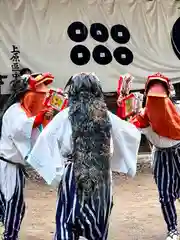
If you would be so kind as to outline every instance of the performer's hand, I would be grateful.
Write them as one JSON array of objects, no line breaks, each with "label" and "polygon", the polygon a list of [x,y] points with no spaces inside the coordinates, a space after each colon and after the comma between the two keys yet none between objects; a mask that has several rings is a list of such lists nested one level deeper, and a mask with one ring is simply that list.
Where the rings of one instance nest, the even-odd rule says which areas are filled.
[{"label": "performer's hand", "polygon": [[145,108],[141,108],[139,111],[139,115],[144,116],[145,112]]},{"label": "performer's hand", "polygon": [[54,109],[51,108],[47,110],[44,115],[45,119],[50,120],[54,117]]}]

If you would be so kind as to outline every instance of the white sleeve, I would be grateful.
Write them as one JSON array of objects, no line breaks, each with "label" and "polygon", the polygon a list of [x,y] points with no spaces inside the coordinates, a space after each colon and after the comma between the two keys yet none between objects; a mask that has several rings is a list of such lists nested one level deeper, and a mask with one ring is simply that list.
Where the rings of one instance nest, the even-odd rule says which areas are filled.
[{"label": "white sleeve", "polygon": [[159,146],[161,142],[161,140],[160,136],[156,133],[155,133],[151,127],[151,126],[146,127],[148,128],[142,128],[141,131],[152,144],[158,147],[162,147],[160,146]]},{"label": "white sleeve", "polygon": [[149,127],[142,129],[141,129],[144,134],[147,138],[155,147],[160,148],[166,148],[171,147],[179,143],[180,141],[178,140],[174,140],[166,137],[160,136],[155,132],[153,130],[150,126]]},{"label": "white sleeve", "polygon": [[176,109],[179,114],[180,112],[180,104],[176,104]]},{"label": "white sleeve", "polygon": [[154,159],[156,148],[154,145],[151,150],[151,167],[155,166],[154,165]]},{"label": "white sleeve", "polygon": [[110,143],[110,155],[113,156],[114,150],[114,146],[112,137],[111,136]]},{"label": "white sleeve", "polygon": [[141,134],[140,133],[134,125],[128,122],[122,120],[115,115],[110,112],[109,111],[109,115],[112,125],[112,137],[113,141],[114,149],[111,166],[113,171],[121,172],[127,174],[131,176],[133,176],[136,174],[137,156],[139,148],[141,138]]},{"label": "white sleeve", "polygon": [[28,118],[26,114],[21,107],[19,103],[15,103],[17,104],[12,105],[6,112],[3,118],[3,122],[8,122],[8,125],[10,129],[7,131],[9,132],[8,137],[11,138],[16,147],[20,153],[23,159],[25,158],[31,149],[31,135],[35,117]]},{"label": "white sleeve", "polygon": [[68,110],[66,109],[56,115],[53,120],[49,123],[39,136],[27,160],[27,161],[44,179],[47,183],[55,187],[57,187],[63,175],[64,171],[65,163],[67,159],[66,156],[71,150],[71,125],[68,119]]}]

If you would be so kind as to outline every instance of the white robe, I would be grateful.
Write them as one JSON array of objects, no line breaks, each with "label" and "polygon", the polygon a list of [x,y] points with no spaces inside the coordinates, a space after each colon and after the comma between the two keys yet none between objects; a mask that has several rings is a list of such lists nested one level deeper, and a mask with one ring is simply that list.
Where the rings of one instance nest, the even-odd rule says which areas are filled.
[{"label": "white robe", "polygon": [[[24,160],[32,148],[33,145],[40,132],[37,128],[32,130],[35,117],[28,118],[26,114],[21,107],[19,103],[16,103],[9,107],[5,113],[3,117],[2,128],[2,133],[0,141],[0,155],[6,159],[16,163],[26,164]],[[13,195],[16,183],[16,174],[17,168],[16,166],[1,160],[0,163],[0,188],[4,195],[7,202]]]},{"label": "white robe", "polygon": [[[71,136],[72,131],[70,122],[68,118],[68,113],[69,109],[67,108],[56,115],[56,116],[48,125],[39,136],[27,160],[30,165],[42,176],[47,183],[56,187],[57,187],[63,175],[64,171],[65,164],[67,159],[63,157],[64,153],[71,152],[72,145]],[[131,176],[134,176],[136,173],[137,155],[139,147],[141,135],[139,131],[131,124],[127,122],[122,120],[115,115],[110,112],[108,112],[112,126],[113,153],[111,160],[111,167],[112,171],[122,172]]]}]

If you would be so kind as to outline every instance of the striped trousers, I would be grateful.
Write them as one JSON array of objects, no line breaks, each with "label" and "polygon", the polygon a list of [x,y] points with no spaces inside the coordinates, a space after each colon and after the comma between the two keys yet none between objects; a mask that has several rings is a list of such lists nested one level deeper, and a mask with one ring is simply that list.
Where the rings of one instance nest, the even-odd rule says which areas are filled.
[{"label": "striped trousers", "polygon": [[3,225],[4,219],[4,213],[5,209],[4,202],[4,197],[2,193],[1,192],[0,190],[0,223],[2,223]]},{"label": "striped trousers", "polygon": [[86,201],[79,201],[76,190],[76,186],[73,168],[73,162],[66,165],[64,176],[59,189],[59,195],[57,203],[56,218],[56,229],[55,240],[74,240],[79,239],[80,236],[87,238],[89,240],[105,240],[107,239],[109,223],[109,217],[111,212],[112,204],[112,196],[111,183],[105,184],[104,185],[97,194],[92,194],[90,198]]},{"label": "striped trousers", "polygon": [[24,191],[25,181],[25,179],[23,171],[19,168],[17,169],[16,184],[16,185],[14,193],[12,197],[9,201],[6,201],[2,192],[0,192],[0,201],[1,207],[0,205],[2,221],[4,226],[5,231],[4,232],[4,240],[16,240],[18,239],[18,235],[20,228],[21,223],[25,213]]},{"label": "striped trousers", "polygon": [[154,155],[154,174],[155,182],[156,182],[159,194],[159,199],[161,204],[162,212],[164,217],[165,223],[166,221],[168,231],[175,230],[177,229],[177,217],[175,205],[175,200],[179,198],[180,188],[180,144],[177,145],[170,148],[160,149],[156,149]]}]

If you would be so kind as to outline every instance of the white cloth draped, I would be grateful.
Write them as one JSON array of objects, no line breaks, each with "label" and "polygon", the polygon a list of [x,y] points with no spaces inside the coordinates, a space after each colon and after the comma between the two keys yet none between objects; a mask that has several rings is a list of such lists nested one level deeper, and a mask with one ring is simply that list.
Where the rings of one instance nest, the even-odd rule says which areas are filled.
[{"label": "white cloth draped", "polygon": [[[138,89],[144,87],[145,79],[149,74],[159,71],[171,78],[174,83],[179,81],[180,75],[179,60],[174,53],[172,48],[170,35],[172,27],[179,15],[179,4],[169,0],[158,0],[154,1],[140,0],[80,0],[76,1],[68,0],[45,0],[41,1],[35,0],[2,0],[0,3],[0,34],[1,38],[0,45],[1,52],[0,65],[0,73],[4,73],[11,74],[11,70],[10,53],[12,44],[17,44],[20,49],[21,64],[30,68],[36,72],[51,71],[56,76],[55,87],[63,87],[70,76],[77,72],[86,71],[92,71],[96,73],[102,82],[103,91],[116,91],[117,87],[117,82],[120,75],[129,72],[136,78],[132,87]],[[119,64],[114,60],[106,66],[98,65],[92,58],[88,64],[80,67],[72,63],[69,56],[72,48],[76,43],[71,41],[67,34],[67,28],[73,21],[81,21],[86,25],[89,30],[91,24],[97,22],[104,24],[109,29],[116,24],[121,24],[125,26],[129,29],[131,36],[130,41],[122,46],[126,46],[134,53],[134,62],[126,67]],[[102,43],[94,41],[89,33],[87,40],[79,44],[87,46],[91,53],[95,46]],[[114,49],[121,45],[114,42],[110,36],[107,42],[103,43],[113,53]],[[7,92],[7,87],[8,81],[5,80],[6,84],[2,88],[3,92]]]},{"label": "white cloth draped", "polygon": [[[45,180],[47,183],[57,187],[59,183],[64,172],[64,167],[67,159],[64,158],[64,154],[70,152],[72,147],[71,136],[72,131],[70,122],[68,118],[68,108],[55,115],[56,116],[47,126],[39,136],[31,152],[27,161]],[[113,154],[111,160],[111,167],[112,171],[122,172],[129,175],[133,177],[136,172],[136,168],[137,156],[140,140],[140,132],[131,124],[120,119],[115,115],[109,112],[109,115],[112,125]]]},{"label": "white cloth draped", "polygon": [[[32,147],[32,143],[34,142],[31,137],[33,130],[32,131],[35,117],[28,118],[26,114],[21,107],[19,103],[15,103],[10,107],[8,109],[5,113],[3,117],[2,130],[2,135],[0,141],[0,155],[9,160],[13,162],[18,163],[25,164],[24,159],[28,154],[30,151]],[[34,131],[38,131],[36,128]]]},{"label": "white cloth draped", "polygon": [[[17,103],[10,106],[3,116],[2,135],[0,141],[0,155],[6,159],[11,161],[17,163],[25,164],[24,158],[28,155],[32,147],[32,143],[36,140],[31,138],[33,125],[34,121],[34,117],[30,118],[27,117],[25,112],[22,109],[19,103]],[[16,175],[17,167],[14,165],[0,160],[0,188],[4,195],[7,201],[12,197],[16,184],[16,179],[17,173]],[[33,131],[37,133],[38,129],[34,129]],[[39,135],[35,134],[33,135],[37,137]]]}]

